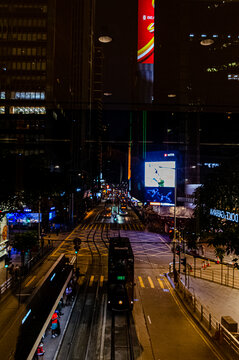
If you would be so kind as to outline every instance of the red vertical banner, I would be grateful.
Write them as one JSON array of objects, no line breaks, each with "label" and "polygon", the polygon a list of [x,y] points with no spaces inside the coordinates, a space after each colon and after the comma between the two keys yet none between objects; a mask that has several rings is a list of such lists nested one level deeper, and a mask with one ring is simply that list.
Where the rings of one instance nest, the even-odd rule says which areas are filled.
[{"label": "red vertical banner", "polygon": [[152,64],[154,63],[154,0],[138,0],[138,42],[137,61],[141,63],[145,63]]}]

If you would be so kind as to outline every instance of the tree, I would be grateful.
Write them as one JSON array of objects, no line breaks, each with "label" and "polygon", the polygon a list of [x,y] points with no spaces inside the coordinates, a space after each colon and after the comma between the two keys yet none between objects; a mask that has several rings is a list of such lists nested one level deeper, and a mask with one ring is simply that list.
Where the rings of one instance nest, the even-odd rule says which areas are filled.
[{"label": "tree", "polygon": [[27,251],[30,251],[37,245],[38,241],[38,236],[37,232],[32,231],[28,231],[26,232],[20,233],[16,233],[14,237],[13,246],[15,248],[19,251],[21,252],[21,265],[24,266],[25,260],[25,255]]},{"label": "tree", "polygon": [[195,191],[195,204],[194,219],[197,236],[199,236],[201,241],[205,240],[216,247],[225,247],[227,253],[232,252],[239,254],[239,223],[230,221],[223,217],[218,217],[210,215],[210,209],[215,209],[222,210],[226,214],[227,212],[239,214],[239,162],[235,160],[232,162],[226,162],[220,166],[212,170],[211,175],[206,180],[202,186]]}]

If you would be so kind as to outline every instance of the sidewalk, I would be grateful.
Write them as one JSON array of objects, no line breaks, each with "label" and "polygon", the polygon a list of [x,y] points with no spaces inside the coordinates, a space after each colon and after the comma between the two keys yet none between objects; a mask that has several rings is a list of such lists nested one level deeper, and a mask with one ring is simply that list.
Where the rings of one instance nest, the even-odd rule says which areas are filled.
[{"label": "sidewalk", "polygon": [[[62,241],[68,236],[70,232],[63,232],[58,235],[55,233],[49,233],[44,236],[44,244],[46,247],[48,243],[53,245],[53,247],[57,247],[61,241]],[[0,260],[0,286],[4,284],[6,280],[10,278],[12,276],[9,274],[9,270],[5,267],[5,259],[3,256]],[[12,249],[11,254],[11,262],[14,266],[14,268],[17,264],[20,268],[21,264],[21,256],[20,252],[14,251],[14,249]],[[27,253],[25,260],[25,265],[30,259],[29,257]]]},{"label": "sidewalk", "polygon": [[53,360],[57,354],[61,345],[64,335],[64,333],[67,327],[68,323],[70,319],[71,313],[74,306],[74,304],[75,298],[71,304],[62,308],[62,311],[63,315],[61,315],[60,319],[59,319],[61,331],[60,335],[55,338],[51,338],[51,334],[50,323],[45,334],[43,341],[44,349],[45,353],[44,356],[44,360]]},{"label": "sidewalk", "polygon": [[[221,316],[231,316],[238,324],[238,332],[239,330],[239,288],[236,286],[227,286],[230,282],[217,283],[217,279],[212,280],[210,276],[206,277],[206,273],[214,271],[216,275],[216,271],[214,269],[218,268],[218,272],[220,272],[222,268],[225,268],[227,264],[231,265],[231,271],[233,271],[233,259],[237,257],[233,254],[225,255],[223,260],[223,264],[217,264],[217,258],[213,248],[208,246],[204,246],[203,256],[200,252],[199,256],[204,264],[203,259],[216,262],[210,264],[210,267],[206,267],[202,272],[205,276],[204,279],[199,277],[194,277],[194,272],[188,272],[187,278],[190,284],[186,283],[186,287],[200,302],[207,310],[207,311],[213,315],[218,322],[221,322]],[[239,276],[239,272],[236,268],[234,276],[235,280],[233,284],[237,285],[236,281]],[[185,285],[185,274],[181,273],[180,278],[183,284]]]},{"label": "sidewalk", "polygon": [[[221,322],[221,316],[231,316],[239,325],[239,290],[212,282],[203,279],[195,278],[191,275],[189,278],[189,286],[187,283],[186,287],[200,302],[213,316],[218,322]],[[185,286],[185,277],[181,274],[180,279]]]}]

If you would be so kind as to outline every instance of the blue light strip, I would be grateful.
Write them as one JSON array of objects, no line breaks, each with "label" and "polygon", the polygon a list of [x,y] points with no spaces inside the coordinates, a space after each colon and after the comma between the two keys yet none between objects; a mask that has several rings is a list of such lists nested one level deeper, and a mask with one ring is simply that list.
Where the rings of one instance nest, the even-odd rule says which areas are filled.
[{"label": "blue light strip", "polygon": [[22,325],[24,323],[30,314],[31,313],[31,309],[30,309],[25,316],[22,321]]},{"label": "blue light strip", "polygon": [[54,273],[51,278],[50,281],[52,281],[56,275],[56,273]]}]

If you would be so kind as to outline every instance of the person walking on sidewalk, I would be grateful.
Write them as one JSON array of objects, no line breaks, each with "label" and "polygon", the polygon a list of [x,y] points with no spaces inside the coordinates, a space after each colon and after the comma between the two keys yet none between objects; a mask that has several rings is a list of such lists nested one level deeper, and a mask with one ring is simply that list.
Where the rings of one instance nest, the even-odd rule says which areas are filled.
[{"label": "person walking on sidewalk", "polygon": [[40,360],[44,359],[44,354],[45,352],[43,347],[43,343],[41,341],[37,348],[36,353],[37,359]]},{"label": "person walking on sidewalk", "polygon": [[58,323],[58,311],[55,311],[53,315],[52,314],[51,323],[52,336],[50,337],[55,338],[57,335],[57,330],[56,332],[58,324],[57,321]]},{"label": "person walking on sidewalk", "polygon": [[66,294],[66,307],[68,304],[69,306],[72,298],[72,289],[70,285],[68,285],[65,292]]}]

